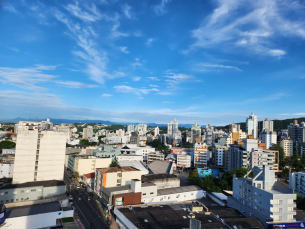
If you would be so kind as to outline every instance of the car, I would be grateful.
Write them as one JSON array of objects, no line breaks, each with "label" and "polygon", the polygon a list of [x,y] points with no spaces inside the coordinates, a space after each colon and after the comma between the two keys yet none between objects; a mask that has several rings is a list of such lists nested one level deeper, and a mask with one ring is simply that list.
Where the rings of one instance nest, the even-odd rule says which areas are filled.
[{"label": "car", "polygon": [[72,199],[73,201],[73,196],[71,194],[69,197],[70,202]]},{"label": "car", "polygon": [[81,188],[79,187],[81,186],[77,185],[77,189]]},{"label": "car", "polygon": [[89,195],[87,199],[88,199],[89,202],[91,199],[91,197]]}]

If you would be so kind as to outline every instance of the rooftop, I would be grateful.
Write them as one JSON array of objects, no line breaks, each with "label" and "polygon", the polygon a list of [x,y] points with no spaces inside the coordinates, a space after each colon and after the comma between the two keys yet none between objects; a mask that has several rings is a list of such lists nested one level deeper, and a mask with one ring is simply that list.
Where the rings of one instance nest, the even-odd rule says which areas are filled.
[{"label": "rooftop", "polygon": [[160,189],[158,189],[158,196],[173,194],[175,194],[187,192],[201,190],[203,190],[197,186],[193,185],[189,186],[184,186],[172,188]]},{"label": "rooftop", "polygon": [[58,202],[52,202],[50,203],[38,204],[11,208],[6,209],[6,218],[11,218],[24,216],[35,215],[39,214],[48,213],[52,212],[61,211],[61,210],[60,206]]},{"label": "rooftop", "polygon": [[127,186],[120,186],[114,187],[104,188],[105,189],[106,189],[110,192],[108,193],[119,191],[130,190],[132,193],[132,189],[131,191],[130,186],[126,185]]},{"label": "rooftop", "polygon": [[172,179],[180,180],[177,176],[165,173],[161,173],[163,174],[152,174],[142,175],[141,179],[143,183],[144,182],[150,182],[155,180]]},{"label": "rooftop", "polygon": [[91,173],[85,174],[83,175],[90,179],[91,178],[95,178],[95,172]]},{"label": "rooftop", "polygon": [[28,182],[24,183],[16,184],[12,184],[12,179],[0,179],[0,190],[3,189],[8,189],[21,188],[32,187],[41,186],[45,187],[60,186],[66,185],[64,182],[64,181],[55,180],[39,181]]},{"label": "rooftop", "polygon": [[166,173],[170,173],[171,168],[172,164],[172,162],[166,161],[154,161],[148,165],[148,167],[151,173],[155,174]]},{"label": "rooftop", "polygon": [[109,168],[102,168],[96,169],[102,173],[106,173],[121,172],[125,172],[138,171],[140,171],[132,167],[120,167],[122,168],[115,167],[111,167]]},{"label": "rooftop", "polygon": [[141,186],[142,187],[155,186],[157,186],[153,183],[142,183]]}]

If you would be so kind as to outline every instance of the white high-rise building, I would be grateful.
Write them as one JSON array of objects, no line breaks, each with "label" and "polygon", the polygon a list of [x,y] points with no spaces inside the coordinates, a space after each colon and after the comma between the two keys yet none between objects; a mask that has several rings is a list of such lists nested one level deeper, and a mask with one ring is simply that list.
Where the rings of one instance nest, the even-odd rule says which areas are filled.
[{"label": "white high-rise building", "polygon": [[194,145],[194,166],[197,168],[203,168],[207,167],[207,153],[208,147],[207,149],[207,144],[203,142],[195,142]]},{"label": "white high-rise building", "polygon": [[154,135],[155,137],[159,135],[159,127],[157,126],[154,130]]},{"label": "white high-rise building", "polygon": [[284,150],[285,156],[288,156],[289,157],[293,155],[293,140],[291,139],[284,139],[278,142],[281,146],[282,146]]},{"label": "white high-rise building", "polygon": [[271,144],[276,144],[277,142],[277,136],[276,132],[268,131],[264,130],[264,132],[263,130],[261,134],[262,136],[262,143],[266,143],[265,144],[266,149],[268,149],[273,145]]},{"label": "white high-rise building", "polygon": [[266,130],[268,133],[268,131],[272,131],[273,133],[273,121],[268,121],[268,118],[264,119],[266,120],[260,122],[260,128],[259,128],[261,132],[264,130]]},{"label": "white high-rise building", "polygon": [[201,126],[198,126],[196,122],[194,126],[192,126],[191,131],[191,135],[192,143],[196,142],[195,141],[195,138],[201,138]]},{"label": "white high-rise building", "polygon": [[93,136],[93,127],[91,126],[87,126],[87,128],[83,128],[83,139],[86,139],[94,137]]},{"label": "white high-rise building", "polygon": [[137,132],[141,135],[145,135],[147,132],[147,125],[145,124],[138,124],[135,128],[135,132]]},{"label": "white high-rise building", "polygon": [[118,129],[120,130],[116,130],[116,136],[118,136],[123,137],[125,134],[125,130],[123,129]]},{"label": "white high-rise building", "polygon": [[250,116],[249,114],[249,118],[247,118],[246,123],[247,134],[248,136],[251,135],[253,136],[253,139],[257,139],[258,137],[258,116],[255,116],[253,112]]},{"label": "white high-rise building", "polygon": [[132,125],[128,125],[127,128],[127,132],[130,132],[128,133],[133,132],[135,131],[135,125],[131,124]]},{"label": "white high-rise building", "polygon": [[13,184],[36,181],[53,180],[63,180],[66,145],[66,133],[42,128],[42,123],[40,123],[25,125],[19,122],[16,146],[13,179]]},{"label": "white high-rise building", "polygon": [[178,126],[178,121],[176,121],[176,117],[174,120],[169,123],[168,124],[168,128],[167,133],[169,137],[170,141],[170,143],[171,143],[177,139],[181,136],[181,133],[179,133]]}]

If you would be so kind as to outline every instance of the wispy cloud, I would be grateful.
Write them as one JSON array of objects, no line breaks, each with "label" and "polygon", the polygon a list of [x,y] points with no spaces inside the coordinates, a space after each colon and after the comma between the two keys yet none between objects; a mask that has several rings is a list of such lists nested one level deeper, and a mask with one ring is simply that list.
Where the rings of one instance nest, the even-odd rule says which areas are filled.
[{"label": "wispy cloud", "polygon": [[[255,54],[274,56],[279,57],[285,55],[286,51],[281,48],[273,48],[277,46],[275,37],[297,37],[303,39],[305,38],[304,7],[297,1],[290,2],[284,1],[263,0],[251,1],[252,0],[242,1],[234,0],[230,1],[218,0],[218,7],[206,18],[198,29],[193,30],[192,35],[196,40],[191,49],[198,48],[218,47],[222,48],[225,46],[227,51],[229,47],[238,47],[246,49]],[[299,20],[292,20],[286,16],[294,13]]]},{"label": "wispy cloud", "polygon": [[103,95],[102,93],[102,97],[110,97],[114,95],[104,93]]},{"label": "wispy cloud", "polygon": [[122,52],[127,54],[130,53],[127,49],[127,47],[123,46],[125,47],[120,46],[122,47],[119,47],[121,51]]},{"label": "wispy cloud", "polygon": [[13,5],[6,2],[7,3],[3,3],[3,8],[8,11],[13,13],[17,13],[17,11]]},{"label": "wispy cloud", "polygon": [[171,72],[167,73],[168,74],[163,77],[168,78],[166,81],[168,82],[168,87],[173,88],[177,88],[178,84],[182,83],[183,82],[188,80],[193,79],[193,76],[185,74],[177,73],[169,73]]},{"label": "wispy cloud", "polygon": [[122,6],[122,10],[125,16],[130,19],[133,18],[133,15],[131,11],[131,6],[127,5],[129,4],[125,4]]},{"label": "wispy cloud", "polygon": [[37,84],[49,81],[57,77],[57,76],[44,73],[44,71],[51,70],[55,70],[56,66],[37,65],[37,67],[27,68],[16,68],[4,67],[0,67],[0,81],[5,84],[9,84],[20,87],[21,88],[31,90],[44,90],[45,88],[35,85]]},{"label": "wispy cloud", "polygon": [[120,32],[118,29],[120,25],[119,21],[118,23],[117,21],[116,23],[112,28],[111,36],[110,37],[114,38],[127,37],[130,35],[127,33]]},{"label": "wispy cloud", "polygon": [[148,86],[153,87],[158,87],[160,86],[151,84]]},{"label": "wispy cloud", "polygon": [[146,46],[149,46],[147,47],[151,46],[151,45],[154,40],[153,38],[149,38],[146,42],[146,44],[145,42]]},{"label": "wispy cloud", "polygon": [[55,83],[61,86],[67,87],[70,88],[95,88],[100,86],[97,85],[87,84],[85,83],[73,81],[55,81]]},{"label": "wispy cloud", "polygon": [[[102,51],[98,51],[99,49],[95,41],[96,35],[95,31],[89,26],[85,24],[83,28],[78,24],[74,24],[69,18],[59,11],[55,9],[54,13],[57,20],[63,23],[67,26],[71,38],[75,40],[77,45],[80,49],[73,51],[74,55],[80,58],[80,61],[86,65],[86,72],[90,77],[94,81],[99,82],[97,83],[103,84],[105,80],[105,77],[112,78],[124,76],[125,74],[121,72],[115,72],[109,73],[106,71],[106,67],[108,60],[106,52]],[[97,10],[93,7],[91,11],[94,12]]]},{"label": "wispy cloud", "polygon": [[141,79],[141,77],[133,77],[133,80],[136,81],[140,81]]},{"label": "wispy cloud", "polygon": [[196,65],[200,68],[195,68],[199,71],[209,71],[213,70],[212,71],[216,69],[216,70],[223,69],[231,69],[239,71],[243,71],[237,67],[233,66],[226,65],[214,64],[205,63],[201,63]]},{"label": "wispy cloud", "polygon": [[135,69],[138,67],[142,66],[142,63],[140,63],[140,59],[139,58],[135,58],[135,62],[134,62],[130,65],[132,65],[134,70]]},{"label": "wispy cloud", "polygon": [[71,4],[66,5],[68,6],[63,7],[68,11],[74,16],[84,21],[88,21],[92,22],[100,19],[102,16],[98,9],[97,8],[93,2],[91,5],[91,7],[87,6],[86,5],[86,9],[84,9],[80,7],[78,2],[76,2],[75,5]]},{"label": "wispy cloud", "polygon": [[21,51],[17,48],[13,47],[6,47],[9,49],[15,52],[19,52]]},{"label": "wispy cloud", "polygon": [[146,77],[149,79],[153,81],[160,81],[160,79],[156,77]]},{"label": "wispy cloud", "polygon": [[166,6],[170,1],[171,3],[171,0],[161,0],[160,4],[153,6],[154,13],[155,12],[157,15],[161,15],[167,13]]},{"label": "wispy cloud", "polygon": [[174,103],[176,102],[164,101],[163,103],[172,104],[170,103]]},{"label": "wispy cloud", "polygon": [[148,94],[150,92],[158,92],[159,90],[155,88],[145,89],[147,88],[134,88],[129,86],[123,85],[117,85],[119,86],[114,86],[114,88],[117,92],[124,93],[130,93],[140,96],[143,94]]}]

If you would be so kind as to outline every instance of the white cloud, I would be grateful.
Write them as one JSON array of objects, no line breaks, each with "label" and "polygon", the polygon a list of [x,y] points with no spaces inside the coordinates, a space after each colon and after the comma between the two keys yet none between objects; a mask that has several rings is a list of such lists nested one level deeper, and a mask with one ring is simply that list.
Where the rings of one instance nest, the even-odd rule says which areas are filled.
[{"label": "white cloud", "polygon": [[99,12],[94,3],[92,3],[91,7],[87,6],[86,8],[88,8],[85,10],[79,7],[79,3],[77,2],[76,1],[75,5],[71,4],[69,4],[66,6],[64,8],[69,11],[72,15],[84,21],[87,21],[92,22],[98,20],[102,17],[101,13]]},{"label": "white cloud", "polygon": [[[115,72],[109,73],[106,71],[106,67],[108,60],[107,53],[100,50],[99,49],[96,42],[95,43],[96,34],[90,26],[86,25],[82,28],[79,24],[75,24],[59,11],[55,9],[54,13],[57,20],[63,23],[68,27],[71,38],[75,40],[80,50],[73,51],[74,55],[80,58],[80,61],[86,65],[86,70],[84,70],[89,76],[91,80],[95,81],[103,85],[105,78],[112,78],[121,77],[125,75],[124,73],[120,72]],[[95,11],[95,9],[93,6],[92,10]]]},{"label": "white cloud", "polygon": [[8,3],[4,3],[3,6],[4,9],[8,11],[13,13],[17,13],[17,11],[14,7],[14,6]]},{"label": "white cloud", "polygon": [[119,86],[114,86],[114,90],[115,88],[117,92],[124,93],[130,93],[140,96],[143,94],[148,94],[150,92],[158,92],[159,90],[155,88],[148,89],[144,88],[134,88],[129,86],[123,85],[117,85]]},{"label": "white cloud", "polygon": [[15,52],[19,52],[21,51],[17,48],[13,47],[9,47],[7,48]]},{"label": "white cloud", "polygon": [[178,84],[179,84],[188,80],[194,79],[193,78],[193,76],[185,74],[178,73],[174,73],[168,72],[164,77],[169,79],[165,80],[168,82],[168,87],[173,89],[177,89]]},{"label": "white cloud", "polygon": [[55,83],[61,86],[67,87],[70,88],[95,88],[100,86],[97,85],[93,85],[80,82],[70,81],[55,81]]},{"label": "white cloud", "polygon": [[151,84],[148,86],[153,87],[158,87],[160,86]]},{"label": "white cloud", "polygon": [[122,47],[119,47],[121,51],[122,52],[128,54],[130,52],[126,49],[128,48],[124,46],[125,47],[120,46]]},{"label": "white cloud", "polygon": [[119,21],[118,23],[117,21],[116,23],[112,28],[111,37],[114,38],[124,37],[128,37],[130,35],[127,33],[125,33],[118,31],[118,29],[120,25]]},{"label": "white cloud", "polygon": [[172,1],[170,0],[161,0],[161,3],[158,5],[153,6],[153,9],[156,14],[159,15],[165,14],[167,12],[166,7],[166,5],[170,2]]},{"label": "white cloud", "polygon": [[109,94],[104,94],[106,93],[102,94],[102,97],[110,97],[114,95]]},{"label": "white cloud", "polygon": [[176,102],[163,101],[165,102],[162,103],[168,103],[166,104],[174,103]]},{"label": "white cloud", "polygon": [[161,80],[156,77],[146,77],[149,79],[155,81],[159,81]]},{"label": "white cloud", "polygon": [[204,67],[203,69],[201,68],[197,69],[200,71],[201,70],[205,71],[206,70],[221,69],[233,69],[239,71],[243,71],[237,67],[233,66],[226,65],[212,64],[206,63],[202,63],[197,65],[200,67]]},{"label": "white cloud", "polygon": [[[259,0],[255,1],[249,0],[244,1],[234,0],[228,1],[222,0],[218,0],[218,7],[214,10],[212,14],[205,18],[200,27],[192,31],[192,36],[196,39],[195,43],[191,46],[191,50],[197,48],[202,48],[217,47],[232,51],[229,47],[238,47],[246,49],[255,54],[274,56],[278,57],[287,54],[283,49],[274,49],[277,45],[274,38],[285,37],[297,37],[303,39],[305,38],[304,7],[298,1],[287,1],[281,0],[277,1],[269,0]],[[300,20],[292,20],[288,15],[294,14]]]},{"label": "white cloud", "polygon": [[141,79],[141,77],[133,77],[133,80],[136,81],[140,81]]},{"label": "white cloud", "polygon": [[146,46],[151,46],[151,43],[155,40],[153,38],[149,38],[146,42],[146,44],[145,42]]},{"label": "white cloud", "polygon": [[9,84],[20,87],[21,88],[31,90],[44,90],[45,88],[35,85],[37,84],[49,81],[58,76],[46,74],[45,75],[44,71],[49,70],[53,70],[57,67],[55,66],[36,65],[38,66],[34,68],[18,68],[0,67],[0,81],[5,84]]},{"label": "white cloud", "polygon": [[133,17],[131,10],[131,7],[127,4],[126,4],[122,6],[122,10],[125,16],[130,19]]},{"label": "white cloud", "polygon": [[134,70],[135,69],[138,67],[142,66],[142,63],[140,63],[140,59],[139,58],[135,58],[135,62],[134,62],[130,65],[132,65]]}]

